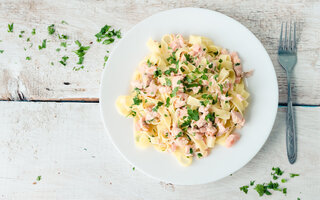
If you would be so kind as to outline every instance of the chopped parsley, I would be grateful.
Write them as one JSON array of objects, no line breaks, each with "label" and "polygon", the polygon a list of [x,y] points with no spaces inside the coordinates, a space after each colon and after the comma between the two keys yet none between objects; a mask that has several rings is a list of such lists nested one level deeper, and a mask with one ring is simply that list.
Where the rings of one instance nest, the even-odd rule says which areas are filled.
[{"label": "chopped parsley", "polygon": [[160,77],[162,73],[162,72],[158,67],[157,69],[154,73],[155,78],[156,77]]},{"label": "chopped parsley", "polygon": [[224,61],[221,59],[219,59],[219,63],[222,63]]},{"label": "chopped parsley", "polygon": [[287,182],[287,180],[285,179],[281,179],[282,184],[283,183]]},{"label": "chopped parsley", "polygon": [[137,97],[139,96],[137,96],[133,98],[134,105],[138,105],[143,102],[142,101],[142,100]]},{"label": "chopped parsley", "polygon": [[197,154],[198,158],[201,158],[203,155],[200,153]]},{"label": "chopped parsley", "polygon": [[191,120],[193,120],[198,121],[199,119],[199,114],[198,110],[193,110],[189,108],[188,107],[187,112]]},{"label": "chopped parsley", "polygon": [[194,149],[190,148],[189,153],[192,154],[193,154],[193,150]]},{"label": "chopped parsley", "polygon": [[104,56],[104,66],[103,64],[104,68],[109,57],[108,56]]},{"label": "chopped parsley", "polygon": [[65,62],[70,58],[66,56],[64,56],[60,59],[63,59],[58,62],[60,63],[65,66],[66,66],[67,63]]},{"label": "chopped parsley", "polygon": [[128,115],[129,117],[131,114],[134,118],[136,116],[136,112],[132,110],[131,110],[129,114]]},{"label": "chopped parsley", "polygon": [[50,26],[49,25],[47,29],[49,34],[51,35],[55,33],[55,26],[56,25],[52,24]]},{"label": "chopped parsley", "polygon": [[168,107],[170,106],[170,98],[168,97],[166,98],[166,102],[165,106]]},{"label": "chopped parsley", "polygon": [[239,63],[235,63],[235,66],[239,66],[241,64]]},{"label": "chopped parsley", "polygon": [[168,76],[172,73],[171,72],[177,73],[177,69],[175,68],[171,68],[171,67],[163,73]]},{"label": "chopped parsley", "polygon": [[135,168],[135,167],[133,167],[132,169],[134,172]]},{"label": "chopped parsley", "polygon": [[105,26],[101,28],[100,32],[95,35],[95,38],[96,36],[98,42],[100,42],[103,40],[101,39],[108,38],[103,41],[103,44],[109,44],[113,43],[115,39],[114,38],[114,37],[121,38],[121,31],[119,30],[115,31],[115,29],[114,29],[110,31],[111,26],[107,25],[105,25]]},{"label": "chopped parsley", "polygon": [[46,41],[48,40],[44,39],[42,42],[42,44],[38,46],[39,50],[46,48]]},{"label": "chopped parsley", "polygon": [[61,41],[60,46],[65,47],[67,47],[67,43],[66,42],[62,42]]},{"label": "chopped parsley", "polygon": [[175,140],[176,139],[182,136],[183,134],[184,133],[180,132],[175,136]]},{"label": "chopped parsley", "polygon": [[39,176],[35,179],[38,181],[40,181],[42,177],[40,176]]},{"label": "chopped parsley", "polygon": [[292,178],[296,176],[299,176],[299,174],[290,173],[290,177]]},{"label": "chopped parsley", "polygon": [[166,84],[167,86],[171,86],[172,84],[171,80],[169,78],[165,78]]},{"label": "chopped parsley", "polygon": [[113,38],[109,38],[105,40],[104,39],[103,44],[107,45],[113,43],[115,39]]},{"label": "chopped parsley", "polygon": [[148,58],[147,63],[148,67],[151,67],[152,65],[152,64]]},{"label": "chopped parsley", "polygon": [[281,170],[278,166],[277,168],[273,167],[272,170],[273,171],[275,172],[270,174],[273,176],[273,180],[277,180],[279,175],[280,177],[284,172],[285,171],[281,171]]},{"label": "chopped parsley", "polygon": [[170,57],[167,58],[167,60],[170,64],[174,64],[178,65],[179,61],[179,60],[176,59],[176,56],[174,51],[171,56],[170,54]]},{"label": "chopped parsley", "polygon": [[213,63],[211,63],[207,66],[211,69],[213,67]]},{"label": "chopped parsley", "polygon": [[220,88],[221,93],[223,93],[223,85],[222,84],[218,84],[218,85]]},{"label": "chopped parsley", "polygon": [[215,56],[216,56],[220,53],[217,51],[213,53]]},{"label": "chopped parsley", "polygon": [[33,28],[31,34],[34,35],[36,34],[36,30],[37,29]]},{"label": "chopped parsley", "polygon": [[69,36],[62,34],[63,35],[58,35],[59,39],[64,39],[65,40],[69,39]]},{"label": "chopped parsley", "polygon": [[26,60],[31,60],[31,57],[27,56],[29,57],[26,57]]},{"label": "chopped parsley", "polygon": [[20,31],[19,38],[22,38],[24,33],[26,32],[24,31]]},{"label": "chopped parsley", "polygon": [[5,50],[0,50],[1,55],[4,51]]},{"label": "chopped parsley", "polygon": [[283,188],[282,192],[284,193],[282,194],[287,194],[287,188]]},{"label": "chopped parsley", "polygon": [[10,24],[8,24],[8,32],[13,32],[14,24],[12,23]]},{"label": "chopped parsley", "polygon": [[76,55],[77,53],[78,59],[79,59],[77,64],[82,64],[84,59],[84,56],[90,48],[90,46],[82,46],[80,42],[77,39],[75,42],[78,46],[80,48],[75,51],[73,51]]},{"label": "chopped parsley", "polygon": [[204,80],[208,80],[208,76],[204,74],[200,77]]},{"label": "chopped parsley", "polygon": [[193,57],[192,59],[191,55],[187,54],[186,52],[184,55],[187,61],[191,63],[193,63]]},{"label": "chopped parsley", "polygon": [[217,82],[217,79],[219,75],[217,74],[216,75],[215,73],[214,78]]},{"label": "chopped parsley", "polygon": [[208,113],[205,117],[205,119],[206,121],[211,120],[209,121],[214,122],[215,120],[215,114],[214,113],[210,114],[212,113]]},{"label": "chopped parsley", "polygon": [[243,191],[246,195],[248,192],[248,188],[250,187],[246,185],[241,187],[240,186],[240,191]]},{"label": "chopped parsley", "polygon": [[57,52],[61,52],[59,51],[62,49],[58,48],[56,50]]},{"label": "chopped parsley", "polygon": [[75,71],[79,71],[80,69],[84,69],[84,66],[83,65],[79,67],[73,67],[74,72]]},{"label": "chopped parsley", "polygon": [[250,186],[253,186],[255,182],[256,181],[250,181]]},{"label": "chopped parsley", "polygon": [[176,96],[176,94],[179,88],[177,87],[176,86],[170,95],[172,97]]},{"label": "chopped parsley", "polygon": [[155,107],[153,107],[152,111],[155,112],[157,112],[160,106],[162,106],[164,103],[160,101],[159,101]]},{"label": "chopped parsley", "polygon": [[270,193],[266,185],[265,187],[265,184],[257,184],[254,189],[255,190],[258,192],[259,196],[263,196],[264,194],[269,195],[271,195],[271,191]]},{"label": "chopped parsley", "polygon": [[66,21],[62,20],[61,23],[62,24],[68,24]]}]

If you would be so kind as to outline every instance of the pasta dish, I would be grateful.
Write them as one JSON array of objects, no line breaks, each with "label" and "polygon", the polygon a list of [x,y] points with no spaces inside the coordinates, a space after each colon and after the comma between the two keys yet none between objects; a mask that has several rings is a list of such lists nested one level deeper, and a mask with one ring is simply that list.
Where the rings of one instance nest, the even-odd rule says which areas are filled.
[{"label": "pasta dish", "polygon": [[130,95],[117,97],[116,105],[118,110],[122,115],[134,118],[134,140],[138,146],[145,147],[152,145],[159,151],[171,152],[183,166],[189,166],[194,158],[206,157],[212,148],[217,144],[230,147],[240,139],[240,134],[234,131],[244,126],[245,122],[243,114],[248,104],[247,100],[249,95],[244,86],[244,78],[249,76],[251,72],[243,72],[240,58],[236,52],[229,53],[226,49],[217,46],[209,39],[204,37],[191,35],[188,40],[179,35],[164,35],[159,43],[151,39],[146,43],[151,52],[140,64],[133,77]]}]

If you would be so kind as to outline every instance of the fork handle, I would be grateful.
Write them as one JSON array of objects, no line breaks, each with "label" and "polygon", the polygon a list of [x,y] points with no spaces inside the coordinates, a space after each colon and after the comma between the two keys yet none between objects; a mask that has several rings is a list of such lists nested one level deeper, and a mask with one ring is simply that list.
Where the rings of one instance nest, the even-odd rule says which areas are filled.
[{"label": "fork handle", "polygon": [[292,164],[296,161],[297,155],[297,138],[295,128],[294,118],[292,101],[291,98],[291,86],[289,73],[287,73],[288,87],[288,101],[287,110],[286,123],[287,127],[286,128],[286,140],[287,154],[289,162]]}]

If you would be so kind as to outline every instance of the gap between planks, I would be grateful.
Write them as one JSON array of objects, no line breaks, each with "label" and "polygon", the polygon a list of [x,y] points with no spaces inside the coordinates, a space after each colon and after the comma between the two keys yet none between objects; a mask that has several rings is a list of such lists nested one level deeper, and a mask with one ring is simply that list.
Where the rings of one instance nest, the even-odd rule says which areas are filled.
[{"label": "gap between planks", "polygon": [[[26,100],[23,99],[19,100],[1,99],[0,98],[0,102],[5,102],[9,101],[14,102],[25,102],[29,103],[36,102],[45,102],[64,103],[99,103],[99,98],[65,98],[61,99],[44,99]],[[294,103],[293,106],[300,107],[320,107],[320,105],[306,104],[300,104]],[[278,107],[287,107],[287,104],[285,103],[280,103],[279,102]]]}]

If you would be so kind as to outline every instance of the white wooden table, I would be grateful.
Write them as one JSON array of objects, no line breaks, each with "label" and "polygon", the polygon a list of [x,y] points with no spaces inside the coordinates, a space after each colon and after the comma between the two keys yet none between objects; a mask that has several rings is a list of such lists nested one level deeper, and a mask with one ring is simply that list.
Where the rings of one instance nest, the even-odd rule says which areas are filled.
[{"label": "white wooden table", "polygon": [[[0,49],[4,50],[0,57],[0,199],[144,199],[258,199],[258,194],[252,189],[247,195],[239,191],[240,186],[248,184],[250,180],[265,182],[271,180],[270,171],[273,166],[283,168],[286,173],[297,172],[301,175],[284,184],[288,189],[287,196],[275,191],[272,196],[265,196],[259,199],[319,199],[320,183],[320,154],[319,150],[320,134],[320,17],[320,1],[282,1],[282,3],[265,1],[226,1],[222,0],[210,1],[160,1],[152,0],[144,2],[136,1],[46,1],[24,0],[17,1],[1,0],[0,6]],[[124,160],[112,145],[103,128],[99,111],[98,98],[100,78],[107,49],[112,50],[112,45],[106,46],[96,43],[94,35],[106,23],[121,29],[124,34],[135,24],[154,13],[168,9],[187,6],[207,8],[221,12],[239,21],[247,27],[261,40],[271,57],[277,74],[280,92],[278,115],[270,137],[260,152],[244,167],[231,176],[210,184],[193,186],[180,186],[153,180],[137,170],[133,171],[131,166]],[[294,107],[296,117],[298,138],[298,160],[293,166],[287,162],[285,142],[286,82],[285,74],[277,62],[276,50],[281,22],[290,18],[303,22],[301,37],[299,44],[299,59],[292,78]],[[47,26],[51,24],[55,24],[59,33],[65,33],[71,36],[70,42],[78,39],[85,45],[93,43],[85,58],[85,69],[78,71],[72,71],[73,65],[62,66],[57,62],[64,54],[71,55],[68,63],[75,63],[76,58],[71,52],[74,47],[74,43],[65,51],[55,52],[60,43],[56,38],[47,34]],[[38,46],[43,39],[48,39],[47,48],[39,51]],[[7,24],[14,22],[14,33],[7,33]],[[26,31],[22,39],[17,37],[22,29]],[[37,34],[31,37],[32,28],[36,28]],[[35,180],[40,174],[42,178],[39,182]],[[25,56],[30,56],[32,60],[26,61]],[[69,24],[60,24],[63,19]],[[29,48],[31,41],[35,46]],[[30,41],[25,41],[30,36]]]}]

